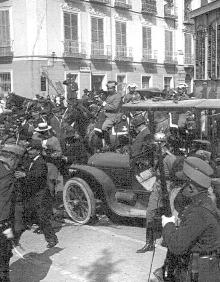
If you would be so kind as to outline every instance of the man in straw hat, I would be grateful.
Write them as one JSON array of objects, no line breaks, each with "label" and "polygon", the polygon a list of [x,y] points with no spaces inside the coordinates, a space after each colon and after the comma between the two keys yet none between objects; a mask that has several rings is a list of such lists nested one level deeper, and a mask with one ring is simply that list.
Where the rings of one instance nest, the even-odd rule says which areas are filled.
[{"label": "man in straw hat", "polygon": [[10,281],[9,276],[9,262],[12,255],[12,240],[14,236],[12,230],[13,229],[14,217],[15,217],[13,205],[14,201],[15,183],[14,176],[14,170],[17,166],[21,157],[22,157],[24,153],[24,149],[17,145],[4,145],[0,152],[0,281],[4,281],[6,282]]},{"label": "man in straw hat", "polygon": [[61,157],[62,153],[60,142],[57,137],[52,134],[51,131],[51,126],[46,123],[39,123],[37,128],[35,128],[35,134],[33,135],[33,139],[36,140],[40,140],[42,144],[43,149],[44,147],[45,158],[47,162],[48,170],[48,183],[51,193],[54,197],[55,191],[55,187],[57,183],[58,175],[57,160]]},{"label": "man in straw hat", "polygon": [[58,242],[57,236],[56,236],[51,224],[50,219],[52,212],[52,201],[49,189],[47,183],[47,171],[48,173],[47,164],[42,155],[42,151],[43,149],[40,141],[35,140],[29,145],[28,152],[31,162],[28,168],[25,172],[23,171],[16,171],[14,176],[18,179],[23,178],[25,183],[26,205],[26,220],[30,220],[34,215],[38,224],[44,235],[47,242],[48,242],[47,247],[50,248],[54,247]]},{"label": "man in straw hat", "polygon": [[[168,217],[162,216],[163,236],[168,248],[169,252],[174,255],[173,259],[168,260],[168,264],[165,263],[164,267],[166,271],[166,264],[168,267],[168,274],[170,281],[204,281],[215,282],[220,281],[220,219],[219,212],[214,204],[208,195],[208,190],[211,185],[211,177],[213,173],[213,170],[208,163],[196,157],[188,157],[184,162],[183,169],[183,173],[186,178],[182,193],[191,200],[191,204],[188,205],[182,213],[180,225],[176,229],[174,217]],[[169,263],[172,267],[173,271],[169,273]]]}]

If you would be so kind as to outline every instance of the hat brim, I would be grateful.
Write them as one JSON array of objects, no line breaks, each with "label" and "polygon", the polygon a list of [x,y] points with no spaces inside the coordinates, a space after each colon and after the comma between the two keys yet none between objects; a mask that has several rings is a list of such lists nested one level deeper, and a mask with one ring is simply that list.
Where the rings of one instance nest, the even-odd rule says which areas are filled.
[{"label": "hat brim", "polygon": [[52,127],[50,126],[46,127],[48,128],[42,129],[38,128],[38,127],[34,129],[34,130],[38,132],[42,132],[50,130]]}]

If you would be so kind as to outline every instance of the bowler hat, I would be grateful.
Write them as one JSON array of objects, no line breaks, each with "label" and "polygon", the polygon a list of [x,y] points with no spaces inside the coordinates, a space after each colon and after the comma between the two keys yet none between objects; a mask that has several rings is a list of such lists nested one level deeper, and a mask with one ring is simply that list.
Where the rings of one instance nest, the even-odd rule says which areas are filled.
[{"label": "bowler hat", "polygon": [[197,157],[187,157],[184,162],[183,169],[184,174],[191,180],[195,183],[204,188],[208,188],[207,189],[211,186],[211,176],[213,173],[214,172],[210,165],[208,163]]}]

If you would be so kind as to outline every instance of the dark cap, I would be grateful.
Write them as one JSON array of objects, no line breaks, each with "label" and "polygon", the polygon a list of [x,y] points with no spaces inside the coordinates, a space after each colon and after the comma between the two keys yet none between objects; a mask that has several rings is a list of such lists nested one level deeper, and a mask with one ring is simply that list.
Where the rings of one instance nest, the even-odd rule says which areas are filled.
[{"label": "dark cap", "polygon": [[212,177],[214,171],[213,170],[211,166],[208,163],[197,157],[187,157],[184,162],[183,169],[184,174],[195,183],[204,188],[208,188],[207,189],[211,186],[211,175]]},{"label": "dark cap", "polygon": [[117,82],[115,81],[108,81],[106,86],[109,87],[115,87],[117,84]]}]

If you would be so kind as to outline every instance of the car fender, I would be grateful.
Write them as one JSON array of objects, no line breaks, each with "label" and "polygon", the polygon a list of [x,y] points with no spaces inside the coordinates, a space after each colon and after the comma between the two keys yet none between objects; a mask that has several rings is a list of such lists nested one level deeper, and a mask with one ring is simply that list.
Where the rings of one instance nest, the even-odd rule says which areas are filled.
[{"label": "car fender", "polygon": [[138,217],[145,218],[146,216],[146,211],[138,210],[134,208],[131,206],[121,203],[117,202],[115,195],[116,195],[116,188],[111,178],[102,170],[98,168],[86,165],[77,165],[73,164],[69,169],[72,177],[75,175],[80,177],[79,175],[92,177],[102,188],[106,202],[107,206],[110,210],[110,211],[119,216],[124,217]]}]

